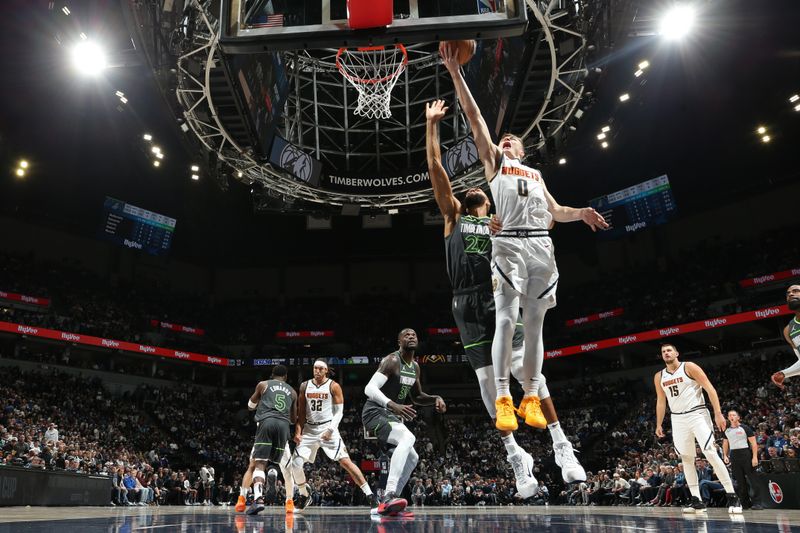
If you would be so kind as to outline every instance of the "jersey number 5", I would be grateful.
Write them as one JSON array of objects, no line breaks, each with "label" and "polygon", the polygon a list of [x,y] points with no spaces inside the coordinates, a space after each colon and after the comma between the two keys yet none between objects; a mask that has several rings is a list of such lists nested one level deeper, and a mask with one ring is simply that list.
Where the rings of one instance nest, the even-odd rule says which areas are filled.
[{"label": "jersey number 5", "polygon": [[523,179],[518,179],[518,195],[521,196],[528,196],[528,184],[527,180]]},{"label": "jersey number 5", "polygon": [[278,411],[282,412],[286,410],[287,406],[285,401],[286,399],[284,394],[276,394],[275,397],[275,407]]},{"label": "jersey number 5", "polygon": [[671,397],[675,397],[679,396],[679,392],[678,387],[677,385],[673,385],[669,387],[670,395]]}]

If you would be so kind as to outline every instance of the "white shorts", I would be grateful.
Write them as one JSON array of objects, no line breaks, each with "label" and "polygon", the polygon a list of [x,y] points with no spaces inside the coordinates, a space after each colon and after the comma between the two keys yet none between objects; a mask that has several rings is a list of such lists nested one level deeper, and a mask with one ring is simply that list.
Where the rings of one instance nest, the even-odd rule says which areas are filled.
[{"label": "white shorts", "polygon": [[713,451],[715,447],[713,424],[708,410],[704,408],[682,414],[675,414],[671,415],[672,432],[674,445],[677,452],[682,455],[691,456],[695,456],[695,440],[704,454],[708,451]]},{"label": "white shorts", "polygon": [[549,237],[495,237],[492,241],[492,259],[493,289],[496,296],[505,284],[524,297],[545,300],[549,309],[556,306],[556,289],[559,275],[555,259],[553,243]]},{"label": "white shorts", "polygon": [[317,452],[321,446],[328,458],[337,462],[344,458],[349,457],[346,446],[344,443],[338,430],[334,430],[329,440],[325,441],[320,438],[329,428],[326,424],[318,427],[306,424],[303,429],[301,442],[296,447],[295,452],[298,456],[302,457],[305,462],[314,463],[316,459]]}]

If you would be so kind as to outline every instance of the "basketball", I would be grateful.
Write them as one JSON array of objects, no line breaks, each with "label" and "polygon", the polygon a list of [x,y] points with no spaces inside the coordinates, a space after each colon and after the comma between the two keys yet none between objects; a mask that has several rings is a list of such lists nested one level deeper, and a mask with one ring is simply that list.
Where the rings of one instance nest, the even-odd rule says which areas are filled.
[{"label": "basketball", "polygon": [[440,43],[440,55],[444,46],[454,46],[456,49],[456,57],[459,64],[463,65],[469,62],[475,53],[476,47],[476,40],[459,40],[457,41],[444,41]]}]

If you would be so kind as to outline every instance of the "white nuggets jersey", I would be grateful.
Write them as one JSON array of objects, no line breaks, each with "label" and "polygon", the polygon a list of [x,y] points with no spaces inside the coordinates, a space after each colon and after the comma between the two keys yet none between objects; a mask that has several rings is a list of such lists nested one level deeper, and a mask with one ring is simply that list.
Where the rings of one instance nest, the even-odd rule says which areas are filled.
[{"label": "white nuggets jersey", "polygon": [[306,398],[306,423],[313,425],[317,425],[332,421],[333,416],[332,411],[332,405],[333,401],[332,394],[330,389],[332,380],[328,379],[319,386],[317,386],[313,379],[307,382],[306,390],[305,394]]},{"label": "white nuggets jersey", "polygon": [[705,409],[705,402],[702,391],[702,387],[693,379],[686,374],[685,369],[685,363],[681,363],[674,373],[670,373],[666,368],[661,371],[661,386],[667,398],[669,407],[672,414],[682,414],[696,410]]},{"label": "white nuggets jersey", "polygon": [[497,216],[501,220],[504,230],[523,229],[540,229],[547,230],[550,226],[552,219],[544,192],[544,185],[540,172],[525,165],[516,160],[503,156],[500,168],[490,183],[490,187],[496,208]]}]

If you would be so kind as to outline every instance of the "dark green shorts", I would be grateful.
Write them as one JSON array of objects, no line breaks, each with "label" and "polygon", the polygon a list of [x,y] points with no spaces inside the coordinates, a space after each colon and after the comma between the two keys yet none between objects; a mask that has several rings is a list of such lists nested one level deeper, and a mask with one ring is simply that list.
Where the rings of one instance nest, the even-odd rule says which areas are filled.
[{"label": "dark green shorts", "polygon": [[368,400],[362,411],[362,422],[365,429],[369,432],[375,434],[378,440],[381,445],[387,445],[389,435],[392,429],[392,424],[399,423],[403,423],[401,419],[389,410],[378,405]]},{"label": "dark green shorts", "polygon": [[288,444],[290,433],[289,425],[285,421],[272,418],[267,418],[259,423],[256,433],[255,442],[251,454],[251,459],[262,461],[271,461],[278,464]]},{"label": "dark green shorts", "polygon": [[[495,304],[491,287],[486,286],[473,291],[461,291],[453,296],[452,311],[468,361],[474,370],[492,365],[491,347],[495,331]],[[524,336],[520,318],[515,331],[513,341],[514,350],[518,348],[524,343]]]}]

